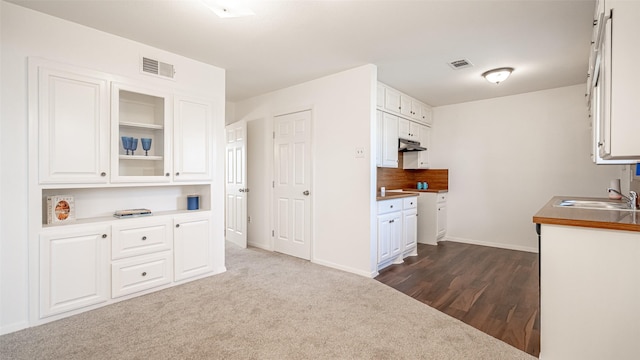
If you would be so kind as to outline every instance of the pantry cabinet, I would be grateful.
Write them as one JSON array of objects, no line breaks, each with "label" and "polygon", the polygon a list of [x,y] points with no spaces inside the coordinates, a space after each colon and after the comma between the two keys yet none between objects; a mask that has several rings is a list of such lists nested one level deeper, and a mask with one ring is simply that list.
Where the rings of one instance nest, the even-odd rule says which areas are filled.
[{"label": "pantry cabinet", "polygon": [[38,127],[37,136],[40,142],[38,154],[39,180],[40,184],[65,183],[104,183],[108,182],[109,158],[109,108],[108,81],[97,73],[86,71],[74,71],[66,66],[54,67],[44,63],[33,76],[37,79],[37,106],[39,110],[37,118]]},{"label": "pantry cabinet", "polygon": [[69,229],[43,232],[40,236],[39,283],[40,300],[39,317],[41,318],[105,302],[109,297],[109,252],[110,230],[108,226],[92,226]]}]

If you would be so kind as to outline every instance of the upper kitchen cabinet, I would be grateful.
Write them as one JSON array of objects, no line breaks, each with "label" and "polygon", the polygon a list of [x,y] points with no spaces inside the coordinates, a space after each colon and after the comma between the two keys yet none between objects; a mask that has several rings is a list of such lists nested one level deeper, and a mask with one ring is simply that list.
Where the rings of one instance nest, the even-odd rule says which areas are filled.
[{"label": "upper kitchen cabinet", "polygon": [[112,84],[111,104],[112,126],[112,182],[169,182],[171,173],[170,162],[170,147],[171,122],[169,121],[172,107],[171,96],[161,91],[148,89],[130,85],[116,83]]},{"label": "upper kitchen cabinet", "polygon": [[431,108],[427,105],[382,83],[378,83],[377,106],[383,111],[392,113],[401,117],[428,125],[432,125],[432,113]]},{"label": "upper kitchen cabinet", "polygon": [[37,109],[32,109],[31,114],[37,114],[38,133],[30,135],[40,140],[38,153],[39,175],[39,183],[44,184],[67,183],[104,183],[108,182],[109,156],[109,108],[108,81],[98,73],[78,70],[40,60],[39,66],[31,59],[29,65],[35,69],[30,73],[38,76],[30,79],[31,86],[37,89],[37,105]]},{"label": "upper kitchen cabinet", "polygon": [[594,137],[599,157],[606,160],[640,160],[640,143],[636,137],[640,132],[640,108],[637,104],[640,93],[637,86],[640,81],[640,70],[637,66],[636,60],[640,54],[636,33],[640,33],[640,2],[616,0],[600,0],[596,6],[596,15],[594,21],[594,33],[590,64],[589,97],[592,120],[595,126]]},{"label": "upper kitchen cabinet", "polygon": [[417,136],[416,140],[420,142],[420,146],[426,149],[426,150],[419,151],[405,152],[403,158],[403,169],[428,169],[430,166],[429,162],[430,140],[431,128],[424,125],[416,124],[417,129],[415,131]]},{"label": "upper kitchen cabinet", "polygon": [[377,147],[377,157],[376,162],[378,167],[383,167],[398,168],[398,117],[378,110],[377,113],[378,130]]}]

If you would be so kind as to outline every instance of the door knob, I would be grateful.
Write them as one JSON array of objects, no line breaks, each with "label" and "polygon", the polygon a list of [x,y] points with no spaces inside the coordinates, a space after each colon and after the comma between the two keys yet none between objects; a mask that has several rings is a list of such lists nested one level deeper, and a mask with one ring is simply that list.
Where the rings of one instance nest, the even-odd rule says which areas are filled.
[{"label": "door knob", "polygon": [[308,196],[309,196],[310,193],[309,190],[305,190],[303,193],[303,195]]}]

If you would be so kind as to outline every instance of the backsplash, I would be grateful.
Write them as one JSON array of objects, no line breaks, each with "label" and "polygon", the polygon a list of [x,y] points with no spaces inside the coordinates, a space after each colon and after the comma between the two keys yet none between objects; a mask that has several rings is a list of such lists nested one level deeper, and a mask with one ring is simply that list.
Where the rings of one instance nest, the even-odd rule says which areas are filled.
[{"label": "backsplash", "polygon": [[416,188],[417,181],[426,181],[429,185],[429,189],[438,190],[448,190],[448,169],[436,169],[406,170],[401,168],[402,161],[401,157],[403,153],[399,153],[399,163],[400,168],[377,168],[377,189],[383,186],[390,191],[391,189]]}]

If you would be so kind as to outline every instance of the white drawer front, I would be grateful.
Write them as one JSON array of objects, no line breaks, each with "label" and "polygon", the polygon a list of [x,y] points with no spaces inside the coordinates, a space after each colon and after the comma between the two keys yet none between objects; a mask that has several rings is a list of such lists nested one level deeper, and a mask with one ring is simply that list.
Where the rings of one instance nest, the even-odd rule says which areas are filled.
[{"label": "white drawer front", "polygon": [[403,200],[401,197],[400,199],[386,200],[384,200],[378,201],[378,214],[383,214],[398,211],[402,211],[403,207]]},{"label": "white drawer front", "polygon": [[149,225],[132,227],[132,226],[125,227],[118,225],[113,226],[112,245],[112,259],[118,259],[126,257],[147,254],[160,251],[169,250],[172,248],[172,228],[168,222]]},{"label": "white drawer front", "polygon": [[410,197],[408,198],[404,198],[403,201],[403,209],[412,209],[417,208],[417,197]]},{"label": "white drawer front", "polygon": [[171,251],[161,253],[142,256],[116,261],[112,263],[112,298],[126,295],[158,286],[170,283],[172,278],[172,260]]}]

